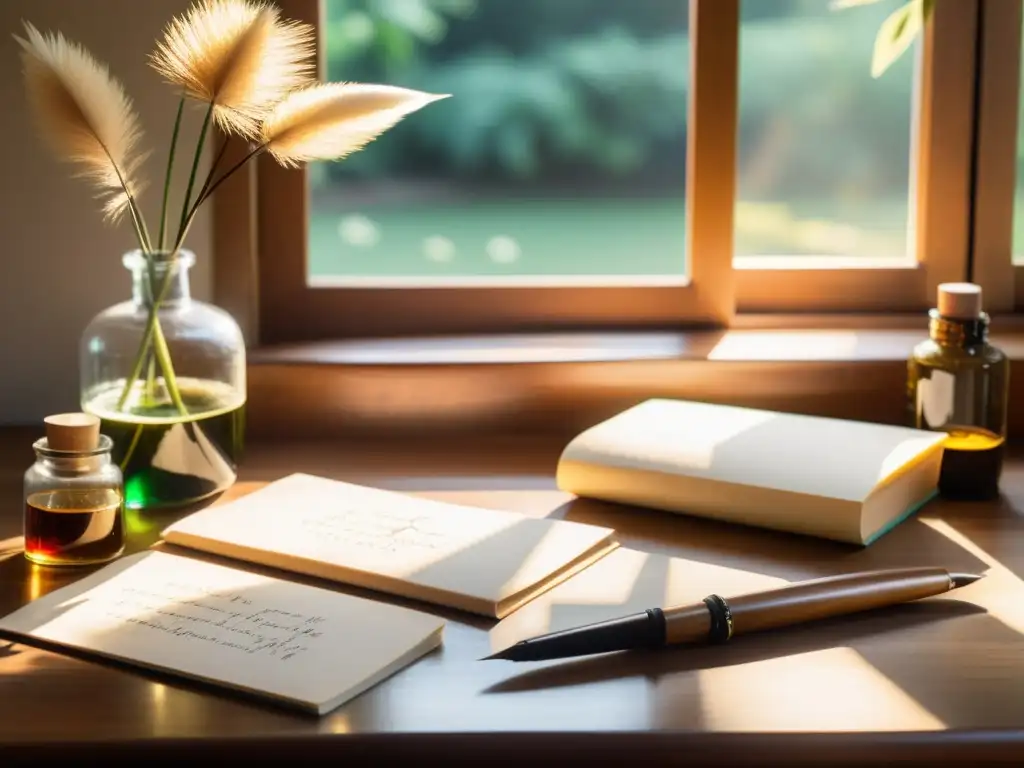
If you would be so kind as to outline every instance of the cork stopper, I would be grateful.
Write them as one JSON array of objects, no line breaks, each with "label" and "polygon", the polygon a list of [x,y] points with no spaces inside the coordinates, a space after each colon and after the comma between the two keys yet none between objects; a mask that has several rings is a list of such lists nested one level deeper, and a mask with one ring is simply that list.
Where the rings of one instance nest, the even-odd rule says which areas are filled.
[{"label": "cork stopper", "polygon": [[972,283],[945,283],[938,286],[938,313],[945,318],[964,320],[973,320],[982,316],[982,290],[980,286]]},{"label": "cork stopper", "polygon": [[98,417],[84,413],[65,413],[48,416],[44,419],[48,448],[52,450],[71,452],[85,452],[95,450],[99,443],[100,421]]}]

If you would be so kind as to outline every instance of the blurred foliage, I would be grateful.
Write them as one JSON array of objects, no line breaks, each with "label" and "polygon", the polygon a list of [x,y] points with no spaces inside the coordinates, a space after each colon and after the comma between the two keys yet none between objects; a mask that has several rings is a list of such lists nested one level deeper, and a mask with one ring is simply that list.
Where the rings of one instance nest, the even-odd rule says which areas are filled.
[{"label": "blurred foliage", "polygon": [[[823,192],[849,196],[905,195],[909,176],[911,115],[914,92],[914,57],[906,55],[892,65],[885,78],[873,79],[869,66],[875,31],[898,3],[891,0],[840,14],[830,12],[827,0],[791,3],[790,14],[751,20],[745,10],[752,5],[762,6],[762,0],[744,3],[741,44],[739,153],[742,192],[748,196],[776,199],[791,199]],[[769,179],[760,183],[753,167],[769,163],[773,169]]]},{"label": "blurred foliage", "polygon": [[[326,0],[326,54],[329,79],[384,82],[454,95],[406,120],[366,151],[316,171],[331,178],[358,176],[421,176],[507,184],[627,184],[678,188],[684,178],[688,58],[688,4],[682,0]],[[831,13],[829,0],[744,0],[742,14],[740,163],[755,162],[767,152],[779,157],[770,184],[812,188],[840,174],[862,195],[882,183],[906,188],[912,57],[903,57],[885,78],[873,80],[868,69],[876,29],[900,2],[888,0],[841,14]]]}]

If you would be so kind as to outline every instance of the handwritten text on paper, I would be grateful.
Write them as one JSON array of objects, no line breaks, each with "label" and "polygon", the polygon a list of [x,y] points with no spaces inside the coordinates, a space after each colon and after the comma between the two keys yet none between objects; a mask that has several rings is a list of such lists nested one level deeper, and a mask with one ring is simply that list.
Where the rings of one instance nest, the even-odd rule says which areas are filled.
[{"label": "handwritten text on paper", "polygon": [[262,606],[243,590],[232,592],[203,591],[194,584],[178,584],[170,581],[163,585],[147,587],[124,586],[110,591],[103,601],[101,610],[110,618],[116,618],[125,623],[182,639],[234,649],[245,654],[288,661],[308,650],[311,642],[322,636],[323,616]]},{"label": "handwritten text on paper", "polygon": [[317,514],[300,520],[302,527],[322,541],[385,552],[397,552],[412,549],[436,551],[444,549],[451,544],[452,531],[438,526],[438,522],[431,515],[381,508],[333,510],[326,514]]}]

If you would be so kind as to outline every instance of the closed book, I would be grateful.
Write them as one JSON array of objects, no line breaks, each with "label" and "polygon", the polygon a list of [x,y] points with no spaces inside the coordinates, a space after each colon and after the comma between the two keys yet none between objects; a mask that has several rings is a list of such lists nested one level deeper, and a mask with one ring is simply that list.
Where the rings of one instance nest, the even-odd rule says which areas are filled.
[{"label": "closed book", "polygon": [[557,480],[559,489],[580,496],[865,545],[877,539],[936,495],[945,434],[903,427],[679,400],[652,398],[584,431],[569,443],[558,461]]}]

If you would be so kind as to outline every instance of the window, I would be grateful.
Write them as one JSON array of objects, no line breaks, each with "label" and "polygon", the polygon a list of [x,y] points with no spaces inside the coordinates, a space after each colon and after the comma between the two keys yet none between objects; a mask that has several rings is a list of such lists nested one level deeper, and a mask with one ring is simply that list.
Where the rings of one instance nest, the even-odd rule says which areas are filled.
[{"label": "window", "polygon": [[982,4],[980,16],[976,170],[973,201],[972,278],[984,287],[988,312],[1006,312],[1024,308],[1024,186],[1021,158],[1024,151],[1024,138],[1020,134],[1022,125],[1021,70],[1022,8],[1019,0],[1008,2],[987,2]]},{"label": "window", "polygon": [[430,92],[456,95],[407,120],[346,162],[318,164],[310,169],[308,277],[314,285],[419,284],[532,277],[560,279],[583,276],[687,277],[685,209],[689,16],[687,0],[562,0],[414,0],[368,3],[357,0],[331,0],[322,7],[326,79],[401,83]]},{"label": "window", "polygon": [[[840,18],[827,1],[792,4],[798,10],[766,31],[767,22],[751,14],[763,4],[747,0],[741,33],[741,108],[739,132],[758,131],[768,148],[740,156],[740,211],[750,207],[753,220],[746,224],[737,216],[739,252],[736,259],[738,304],[740,311],[904,311],[931,306],[939,282],[966,279],[966,265],[975,10],[972,2],[937,3],[917,59],[906,55],[879,79],[871,79],[867,65],[877,25],[904,3],[883,1],[845,10]],[[771,88],[773,77],[789,78],[771,105],[775,120],[763,129],[743,112],[749,98],[751,113],[762,88]],[[765,183],[757,163],[763,156],[776,165],[775,173],[795,179],[786,185]]]},{"label": "window", "polygon": [[916,63],[913,56],[903,56],[878,80],[873,79],[866,63],[866,49],[884,20],[900,3],[882,2],[838,15],[827,2],[799,3],[743,2],[740,26],[738,196],[736,215],[736,253],[738,257],[792,257],[797,267],[802,257],[866,259],[904,264],[914,261],[910,246],[912,146]]},{"label": "window", "polygon": [[[836,12],[830,0],[376,0],[282,0],[284,14],[317,24],[324,78],[379,81],[456,95],[407,119],[364,151],[342,162],[289,172],[261,159],[256,177],[254,235],[258,249],[256,284],[228,290],[257,294],[262,343],[402,334],[729,324],[738,312],[901,311],[930,307],[938,282],[967,278],[977,2],[938,3],[922,43],[878,80],[869,71],[874,36],[881,22],[905,0],[888,0]],[[251,194],[243,177],[232,194]]]},{"label": "window", "polygon": [[[557,327],[619,327],[728,322],[732,314],[731,223],[734,180],[719,169],[733,167],[735,108],[725,102],[698,109],[700,99],[714,100],[718,78],[735,81],[736,5],[727,1],[706,15],[695,7],[665,13],[662,0],[637,2],[650,18],[643,24],[580,24],[595,7],[597,21],[620,19],[625,4],[610,0],[572,0],[558,5],[531,0],[535,14],[501,0],[479,0],[472,4],[424,0],[364,2],[293,0],[281,4],[288,15],[318,24],[322,70],[335,66],[400,84],[440,88],[442,78],[480,76],[504,99],[528,87],[545,89],[583,75],[593,82],[578,89],[578,134],[547,150],[532,192],[512,171],[495,172],[494,145],[510,163],[525,163],[522,136],[512,131],[513,117],[477,135],[488,142],[481,166],[454,167],[454,153],[430,149],[454,119],[439,108],[431,119],[426,109],[370,149],[362,165],[353,164],[343,185],[331,185],[329,168],[288,173],[266,162],[259,165],[258,204],[260,339],[270,341],[426,332],[479,332]],[[427,18],[449,25],[453,41],[467,8],[491,26],[520,23],[524,50],[510,67],[508,51],[474,53],[488,59],[467,70],[466,53],[434,51],[436,67],[417,75],[396,51],[409,50],[426,59],[430,51],[406,37],[398,22],[415,25]],[[348,64],[330,65],[331,35],[354,21],[377,25],[374,40],[385,48]],[[596,45],[610,45],[636,57],[640,35],[651,41],[622,73],[655,84],[656,93],[648,95],[604,69]],[[587,195],[614,218],[603,229],[567,219]],[[652,205],[663,212],[655,216],[635,199],[640,178],[660,188]],[[637,151],[626,128],[651,119],[651,146]],[[639,231],[652,240],[650,255],[639,256],[621,229]],[[340,256],[313,256],[306,243],[342,244]],[[370,244],[381,247],[371,269],[351,266]],[[624,100],[642,97],[665,108],[654,116]],[[389,157],[404,164],[399,173],[373,173],[373,163],[387,164]],[[375,199],[353,204],[350,189],[372,188]],[[595,164],[594,140],[604,142],[605,169]],[[518,99],[529,138],[538,125]],[[660,71],[681,55],[682,77]],[[554,93],[548,109],[564,109],[564,94]],[[519,71],[533,55],[534,79]],[[559,123],[550,130],[563,131],[566,116],[542,117]],[[478,106],[468,97],[461,108],[472,116]],[[553,38],[546,49],[538,29]],[[330,7],[347,8],[347,14],[332,15]],[[489,165],[491,193],[483,193]],[[430,70],[438,85],[422,81]]]}]

